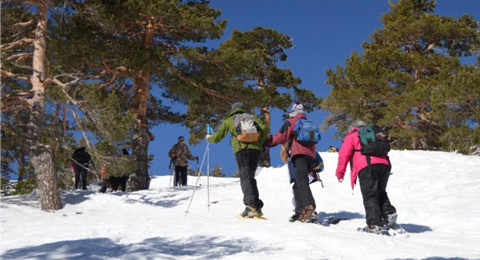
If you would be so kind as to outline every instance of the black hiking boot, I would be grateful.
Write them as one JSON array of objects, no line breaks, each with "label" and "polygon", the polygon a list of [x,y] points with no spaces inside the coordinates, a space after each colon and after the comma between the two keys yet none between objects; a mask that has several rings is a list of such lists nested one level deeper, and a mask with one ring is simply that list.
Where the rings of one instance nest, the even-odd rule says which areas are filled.
[{"label": "black hiking boot", "polygon": [[300,215],[300,212],[296,211],[295,211],[294,215],[290,216],[289,221],[289,222],[293,222],[297,221]]}]

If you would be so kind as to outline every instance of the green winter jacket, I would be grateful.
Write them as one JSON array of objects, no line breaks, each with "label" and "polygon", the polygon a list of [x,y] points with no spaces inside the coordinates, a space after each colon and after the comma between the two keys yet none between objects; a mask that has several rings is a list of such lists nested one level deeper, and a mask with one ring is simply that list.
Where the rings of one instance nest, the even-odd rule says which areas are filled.
[{"label": "green winter jacket", "polygon": [[269,133],[269,128],[257,117],[253,114],[253,118],[260,128],[260,136],[258,141],[253,143],[243,143],[237,140],[236,135],[236,131],[234,123],[234,114],[246,113],[242,108],[237,108],[229,113],[219,128],[207,141],[213,143],[219,143],[229,132],[231,135],[231,143],[234,154],[241,150],[246,149],[262,150],[264,142],[267,140]]}]

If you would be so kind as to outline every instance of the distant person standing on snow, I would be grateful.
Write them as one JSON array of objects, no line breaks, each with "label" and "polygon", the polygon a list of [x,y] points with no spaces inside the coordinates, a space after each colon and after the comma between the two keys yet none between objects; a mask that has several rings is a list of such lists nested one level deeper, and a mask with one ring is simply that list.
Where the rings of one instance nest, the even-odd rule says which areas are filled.
[{"label": "distant person standing on snow", "polygon": [[188,148],[185,144],[183,135],[178,138],[178,143],[173,146],[169,152],[169,156],[174,164],[175,170],[174,182],[174,186],[180,185],[183,186],[187,186],[187,174],[188,160],[198,160],[198,156],[193,156]]},{"label": "distant person standing on snow", "polygon": [[85,190],[87,189],[87,177],[88,169],[91,158],[90,154],[86,151],[85,143],[82,139],[79,143],[79,148],[77,148],[74,152],[72,156],[72,162],[74,170],[75,176],[75,189],[78,189],[80,180],[81,180],[82,184],[82,189]]},{"label": "distant person standing on snow", "polygon": [[266,145],[271,147],[279,144],[290,143],[290,157],[297,173],[295,178],[293,187],[296,210],[296,214],[292,217],[301,222],[311,222],[316,205],[313,195],[309,186],[309,171],[311,170],[311,166],[314,165],[316,156],[316,146],[315,144],[307,146],[300,143],[295,137],[294,130],[297,123],[300,119],[307,119],[302,103],[294,103],[289,116],[290,118],[285,121],[278,133],[272,136],[270,140],[266,142]]},{"label": "distant person standing on snow", "polygon": [[330,153],[334,153],[338,152],[338,149],[333,146],[330,146],[328,150],[326,151]]},{"label": "distant person standing on snow", "polygon": [[387,223],[389,227],[395,224],[397,218],[396,209],[391,204],[386,192],[386,190],[391,168],[391,164],[387,155],[369,155],[370,159],[370,167],[368,164],[367,157],[360,152],[362,147],[359,132],[360,127],[367,125],[363,121],[357,120],[350,125],[349,132],[346,136],[339,152],[338,162],[336,171],[336,175],[339,181],[342,182],[346,171],[347,164],[350,163],[351,184],[353,190],[358,175],[360,186],[363,198],[363,202],[365,209],[367,226],[362,230],[372,233],[382,233],[384,231],[384,224]]},{"label": "distant person standing on snow", "polygon": [[245,112],[244,106],[242,102],[237,102],[231,105],[231,111],[220,126],[218,130],[212,136],[207,134],[207,141],[213,143],[219,143],[229,132],[231,135],[231,144],[236,161],[240,177],[241,188],[243,193],[243,202],[246,207],[244,211],[240,214],[241,217],[248,218],[259,217],[263,215],[262,209],[263,205],[263,201],[259,197],[259,193],[255,177],[255,173],[259,162],[261,150],[269,132],[268,127],[256,116]]},{"label": "distant person standing on snow", "polygon": [[104,164],[101,169],[101,178],[102,184],[100,192],[105,193],[108,186],[110,186],[112,192],[116,192],[119,187],[122,192],[126,191],[128,179],[131,172],[133,171],[132,166],[133,166],[128,153],[127,149],[122,149],[122,155],[119,157],[115,156],[113,160],[110,165]]}]

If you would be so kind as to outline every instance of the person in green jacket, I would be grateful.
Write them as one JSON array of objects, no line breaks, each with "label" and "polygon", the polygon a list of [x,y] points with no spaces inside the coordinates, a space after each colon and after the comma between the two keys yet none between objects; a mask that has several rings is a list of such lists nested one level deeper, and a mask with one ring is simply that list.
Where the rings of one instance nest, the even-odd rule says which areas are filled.
[{"label": "person in green jacket", "polygon": [[[231,143],[235,157],[240,176],[241,187],[243,194],[243,201],[246,207],[240,216],[247,218],[260,217],[264,214],[262,212],[263,202],[259,197],[259,193],[255,177],[255,173],[258,165],[263,145],[269,136],[269,129],[258,117],[246,113],[243,103],[237,102],[232,104],[231,111],[224,120],[217,131],[212,135],[207,135],[207,141],[211,143],[219,143],[229,132],[231,135]],[[240,141],[239,138],[242,134],[240,133],[239,120],[244,120],[244,117],[253,119],[256,128],[258,133],[258,137],[251,140]]]}]

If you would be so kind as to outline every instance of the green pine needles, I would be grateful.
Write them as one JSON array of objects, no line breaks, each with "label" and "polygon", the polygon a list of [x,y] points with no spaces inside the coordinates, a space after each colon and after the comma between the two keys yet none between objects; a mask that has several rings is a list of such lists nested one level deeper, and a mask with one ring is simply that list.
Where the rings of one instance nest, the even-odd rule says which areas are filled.
[{"label": "green pine needles", "polygon": [[388,128],[393,147],[397,149],[421,149],[451,151],[458,151],[466,154],[477,152],[480,144],[480,79],[479,62],[472,64],[465,63],[464,58],[477,54],[480,50],[479,24],[473,17],[465,15],[459,18],[440,16],[434,13],[435,1],[427,0],[402,0],[391,4],[391,11],[382,17],[383,28],[373,33],[370,41],[363,44],[363,53],[354,52],[346,61],[344,67],[339,66],[335,69],[327,70],[328,84],[333,86],[329,96],[324,100],[323,109],[333,114],[326,119],[326,125],[339,127],[340,135],[345,134],[352,119],[359,119]]}]

